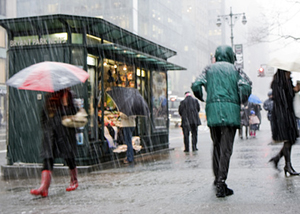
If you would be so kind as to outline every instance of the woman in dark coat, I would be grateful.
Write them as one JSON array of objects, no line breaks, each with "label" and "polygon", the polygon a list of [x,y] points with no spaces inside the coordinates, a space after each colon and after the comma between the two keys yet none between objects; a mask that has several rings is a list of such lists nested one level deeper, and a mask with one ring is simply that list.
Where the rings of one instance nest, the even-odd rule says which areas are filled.
[{"label": "woman in dark coat", "polygon": [[273,99],[273,109],[272,116],[273,124],[272,128],[273,138],[276,141],[285,142],[282,148],[278,154],[269,161],[273,162],[276,169],[277,169],[279,161],[283,155],[285,159],[285,168],[284,166],[285,176],[288,172],[291,175],[299,175],[299,173],[294,170],[291,163],[291,149],[293,144],[295,143],[298,136],[297,125],[293,107],[293,99],[295,95],[295,90],[292,83],[290,76],[291,72],[279,69],[274,76],[271,84]]},{"label": "woman in dark coat", "polygon": [[43,133],[43,138],[41,154],[43,160],[42,179],[40,188],[31,190],[31,194],[36,195],[40,195],[44,197],[48,196],[48,189],[50,185],[51,179],[51,173],[53,169],[54,161],[55,158],[63,158],[68,166],[70,170],[71,180],[70,186],[65,191],[70,191],[74,190],[78,187],[77,174],[77,170],[75,160],[75,156],[77,149],[76,137],[75,132],[75,128],[66,127],[62,125],[62,117],[69,115],[76,115],[76,109],[73,103],[72,93],[67,89],[65,89],[58,92],[51,94],[46,95],[45,105],[42,111],[41,118],[41,122]]}]

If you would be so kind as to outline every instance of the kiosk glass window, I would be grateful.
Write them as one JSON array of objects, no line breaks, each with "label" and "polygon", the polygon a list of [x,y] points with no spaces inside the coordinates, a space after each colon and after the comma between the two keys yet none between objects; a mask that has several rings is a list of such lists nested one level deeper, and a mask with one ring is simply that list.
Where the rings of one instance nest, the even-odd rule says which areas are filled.
[{"label": "kiosk glass window", "polygon": [[81,48],[72,48],[71,57],[71,62],[72,62],[71,64],[79,66],[82,66],[83,68],[84,62],[84,57],[83,59],[84,54],[84,50]]},{"label": "kiosk glass window", "polygon": [[128,65],[125,64],[127,63],[122,63],[117,61],[106,59],[104,59],[104,86],[105,90],[110,87],[118,86],[121,87],[130,87],[134,88],[135,86],[135,77],[134,66]]},{"label": "kiosk glass window", "polygon": [[137,68],[136,73],[136,80],[137,88],[145,99],[148,101],[148,94],[150,86],[148,83],[148,81],[150,78],[149,76],[150,72],[149,70],[145,70],[143,69]]},{"label": "kiosk glass window", "polygon": [[6,74],[5,69],[5,64],[6,60],[4,58],[0,58],[0,83],[4,84],[5,82],[5,72]]},{"label": "kiosk glass window", "polygon": [[67,37],[68,39],[67,33],[54,33],[56,34],[43,35],[40,40],[41,41],[42,41],[47,44],[55,44],[66,43],[67,41]]},{"label": "kiosk glass window", "polygon": [[153,117],[153,121],[155,129],[166,129],[167,127],[167,121],[168,117],[167,112],[167,83],[166,74],[165,72],[153,71],[152,74],[152,99]]},{"label": "kiosk glass window", "polygon": [[18,37],[14,37],[13,40],[10,40],[10,45],[11,47],[15,46],[32,45],[36,45],[40,44],[40,42],[38,38],[38,36],[20,36]]},{"label": "kiosk glass window", "polygon": [[89,125],[89,140],[96,140],[97,138],[97,118],[95,102],[96,98],[94,97],[98,95],[95,95],[96,81],[96,76],[97,66],[96,68],[97,63],[97,59],[90,56],[89,55],[87,59],[88,65],[88,71],[89,75],[88,84],[88,106],[89,122],[88,127]]},{"label": "kiosk glass window", "polygon": [[[135,77],[134,66],[127,65],[121,62],[108,59],[104,59],[103,61],[104,75],[103,79],[104,87],[104,92],[110,88],[115,87],[130,87],[135,88]],[[104,121],[107,120],[113,123],[111,124],[116,124],[119,116],[117,107],[111,98],[105,93],[104,96],[104,104],[103,102],[104,110]],[[101,94],[101,73],[99,72],[98,94]],[[102,102],[100,101],[98,105],[98,115],[100,118],[102,114],[101,109]],[[100,125],[101,118],[98,120]]]},{"label": "kiosk glass window", "polygon": [[87,45],[91,45],[100,44],[101,42],[101,38],[91,35],[87,34],[86,37],[86,41]]},{"label": "kiosk glass window", "polygon": [[6,48],[6,32],[1,26],[0,28],[0,47],[2,48]]},{"label": "kiosk glass window", "polygon": [[72,40],[72,44],[82,44],[83,42],[83,35],[79,33],[72,33],[71,36]]}]

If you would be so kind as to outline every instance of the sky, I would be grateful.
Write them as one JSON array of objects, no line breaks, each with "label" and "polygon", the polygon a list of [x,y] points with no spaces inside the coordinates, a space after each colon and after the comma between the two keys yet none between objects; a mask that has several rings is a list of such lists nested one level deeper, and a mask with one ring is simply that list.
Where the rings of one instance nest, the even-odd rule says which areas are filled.
[{"label": "sky", "polygon": [[[269,28],[271,36],[269,37],[270,43],[269,41],[270,53],[271,55],[284,51],[293,50],[295,47],[300,45],[300,41],[296,42],[292,39],[278,39],[278,35],[289,35],[300,38],[300,0],[242,0],[244,1],[236,0],[226,0],[226,7],[228,7],[228,14],[231,6],[234,13],[238,13],[245,12],[248,21],[247,26],[248,35],[249,34],[253,33],[254,30],[264,26],[269,23],[270,28]],[[241,28],[241,25],[238,25],[237,28]]]},{"label": "sky", "polygon": [[[300,38],[300,0],[229,0],[225,0],[225,14],[230,14],[230,7],[232,7],[232,13],[245,13],[247,20],[247,25],[241,25],[241,17],[235,24],[233,29],[234,33],[234,44],[243,44],[244,48],[244,69],[252,81],[253,83],[253,93],[260,97],[262,99],[267,99],[267,94],[270,89],[270,84],[272,80],[272,75],[262,78],[257,76],[260,65],[267,65],[270,60],[274,57],[292,53],[296,56],[300,49],[300,40],[280,38],[280,35],[288,35]],[[294,84],[298,80],[300,80],[300,72],[293,72],[292,75]],[[254,43],[248,41],[258,38],[263,40],[266,42]],[[229,26],[227,35],[228,39],[227,43],[230,44]],[[269,32],[269,36],[265,35]]]}]

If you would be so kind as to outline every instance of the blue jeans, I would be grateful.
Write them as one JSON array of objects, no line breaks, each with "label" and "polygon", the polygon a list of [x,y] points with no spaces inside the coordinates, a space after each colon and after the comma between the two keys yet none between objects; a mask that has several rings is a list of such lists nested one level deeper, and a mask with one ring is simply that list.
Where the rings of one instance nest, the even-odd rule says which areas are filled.
[{"label": "blue jeans", "polygon": [[123,132],[124,140],[127,146],[127,161],[129,162],[133,162],[134,160],[134,153],[132,143],[132,135],[134,128],[135,127],[123,127]]}]

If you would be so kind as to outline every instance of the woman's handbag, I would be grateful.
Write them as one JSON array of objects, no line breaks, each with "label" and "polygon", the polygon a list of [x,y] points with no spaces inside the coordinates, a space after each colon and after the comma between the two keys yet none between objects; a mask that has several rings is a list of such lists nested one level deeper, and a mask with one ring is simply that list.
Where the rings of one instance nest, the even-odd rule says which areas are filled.
[{"label": "woman's handbag", "polygon": [[87,117],[88,116],[84,108],[82,108],[74,115],[68,116],[64,116],[62,120],[62,124],[67,127],[71,128],[75,128],[84,127],[87,123],[88,122]]},{"label": "woman's handbag", "polygon": [[300,94],[298,93],[296,93],[294,97],[293,104],[295,116],[298,118],[300,118]]}]

